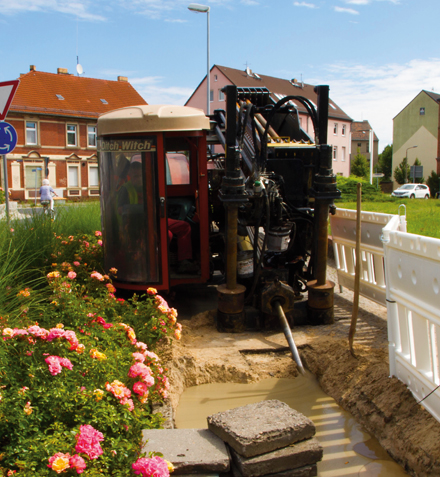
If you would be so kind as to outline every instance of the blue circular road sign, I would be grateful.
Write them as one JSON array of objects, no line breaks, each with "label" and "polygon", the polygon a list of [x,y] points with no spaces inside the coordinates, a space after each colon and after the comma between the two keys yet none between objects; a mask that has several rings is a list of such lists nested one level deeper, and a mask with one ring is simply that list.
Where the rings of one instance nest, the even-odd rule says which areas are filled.
[{"label": "blue circular road sign", "polygon": [[11,152],[15,147],[17,143],[17,135],[16,131],[12,125],[6,122],[2,121],[0,124],[0,154],[7,154]]}]

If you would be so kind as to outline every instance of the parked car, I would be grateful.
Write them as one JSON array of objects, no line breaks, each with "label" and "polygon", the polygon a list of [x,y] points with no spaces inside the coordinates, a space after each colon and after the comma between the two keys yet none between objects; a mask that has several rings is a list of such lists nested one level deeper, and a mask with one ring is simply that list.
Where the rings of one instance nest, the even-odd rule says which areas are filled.
[{"label": "parked car", "polygon": [[428,199],[430,196],[430,191],[429,187],[424,184],[417,184],[409,183],[401,186],[397,189],[392,192],[391,196],[395,197],[404,198],[423,198]]}]

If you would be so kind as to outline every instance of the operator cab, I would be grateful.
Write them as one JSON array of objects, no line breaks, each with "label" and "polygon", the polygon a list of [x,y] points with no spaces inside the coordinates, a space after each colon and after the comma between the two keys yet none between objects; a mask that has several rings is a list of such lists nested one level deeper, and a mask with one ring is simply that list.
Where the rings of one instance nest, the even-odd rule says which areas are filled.
[{"label": "operator cab", "polygon": [[[101,115],[98,121],[98,143],[100,174],[102,225],[104,241],[104,265],[106,270],[118,269],[116,284],[119,288],[144,290],[150,286],[160,290],[167,290],[180,283],[205,283],[209,277],[209,256],[208,189],[206,151],[206,136],[210,126],[209,120],[201,110],[182,106],[142,105],[124,108]],[[185,261],[186,267],[181,266]]]}]

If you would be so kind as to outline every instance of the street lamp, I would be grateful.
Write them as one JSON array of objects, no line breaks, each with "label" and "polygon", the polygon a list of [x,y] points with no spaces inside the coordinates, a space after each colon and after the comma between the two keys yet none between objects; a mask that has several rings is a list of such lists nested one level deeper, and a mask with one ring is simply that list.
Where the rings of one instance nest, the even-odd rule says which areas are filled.
[{"label": "street lamp", "polygon": [[404,183],[406,184],[408,182],[407,179],[407,167],[408,161],[407,154],[409,149],[415,148],[419,147],[416,145],[414,146],[412,146],[406,149],[405,163],[404,168]]},{"label": "street lamp", "polygon": [[188,10],[200,13],[207,13],[207,115],[210,116],[210,40],[209,19],[209,15],[210,7],[200,4],[192,3],[188,6]]}]

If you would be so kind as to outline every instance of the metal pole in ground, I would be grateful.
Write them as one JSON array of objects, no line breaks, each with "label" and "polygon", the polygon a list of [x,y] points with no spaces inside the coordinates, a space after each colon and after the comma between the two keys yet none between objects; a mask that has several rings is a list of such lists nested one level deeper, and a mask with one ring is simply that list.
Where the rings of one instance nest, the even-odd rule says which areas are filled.
[{"label": "metal pole in ground", "polygon": [[361,261],[361,252],[360,248],[361,244],[361,199],[362,183],[357,183],[357,206],[356,229],[356,244],[355,255],[356,259],[355,268],[355,275],[354,290],[352,314],[351,323],[349,333],[349,343],[350,353],[355,357],[353,346],[354,337],[356,330],[357,319],[358,315],[359,301],[360,275]]},{"label": "metal pole in ground", "polygon": [[7,159],[6,155],[2,155],[3,164],[4,168],[4,182],[5,188],[4,186],[5,198],[5,208],[8,227],[9,227],[10,218],[9,213],[9,199],[8,178],[7,163]]}]

